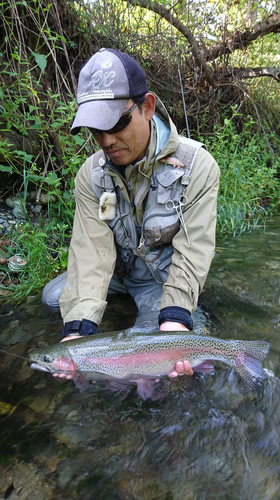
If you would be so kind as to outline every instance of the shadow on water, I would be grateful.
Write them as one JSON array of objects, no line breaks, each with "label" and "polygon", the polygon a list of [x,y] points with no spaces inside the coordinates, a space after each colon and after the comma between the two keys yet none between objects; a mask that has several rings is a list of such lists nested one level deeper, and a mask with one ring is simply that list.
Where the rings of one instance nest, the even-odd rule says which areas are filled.
[{"label": "shadow on water", "polygon": [[[197,500],[222,499],[267,500],[279,498],[280,480],[280,385],[279,381],[280,285],[280,219],[275,219],[268,224],[265,234],[258,231],[233,239],[223,240],[217,243],[217,251],[201,300],[201,309],[213,336],[224,338],[267,340],[273,345],[264,364],[266,376],[257,394],[247,390],[235,372],[222,364],[215,362],[216,372],[214,376],[197,375],[172,381],[165,377],[160,380],[166,396],[157,401],[144,401],[137,396],[135,389],[115,392],[99,382],[85,392],[79,391],[71,381],[60,380],[30,369],[28,360],[1,354],[0,375],[1,396],[0,407],[1,430],[0,441],[0,498],[20,499],[139,500]],[[58,342],[61,330],[61,319],[58,311],[51,311],[37,299],[31,298],[25,304],[15,309],[3,304],[0,310],[0,348],[25,357],[32,348]],[[134,303],[127,296],[111,298],[100,331],[110,331],[132,326],[135,314]]]}]

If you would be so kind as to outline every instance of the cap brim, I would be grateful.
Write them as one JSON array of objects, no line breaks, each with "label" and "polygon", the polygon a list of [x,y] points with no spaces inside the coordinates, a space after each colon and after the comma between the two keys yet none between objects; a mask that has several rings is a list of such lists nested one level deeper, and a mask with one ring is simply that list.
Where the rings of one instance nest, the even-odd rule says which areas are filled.
[{"label": "cap brim", "polygon": [[91,101],[80,104],[75,118],[70,131],[73,136],[80,132],[81,127],[85,127],[94,128],[105,131],[110,129],[117,123],[125,108],[129,100],[130,99],[113,99],[109,100],[103,100]]}]

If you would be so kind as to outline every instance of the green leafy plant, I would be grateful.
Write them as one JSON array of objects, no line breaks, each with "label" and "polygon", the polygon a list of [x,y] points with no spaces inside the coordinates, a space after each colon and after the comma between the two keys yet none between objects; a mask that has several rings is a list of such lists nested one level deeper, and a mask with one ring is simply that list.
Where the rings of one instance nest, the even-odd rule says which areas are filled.
[{"label": "green leafy plant", "polygon": [[216,130],[212,138],[207,141],[207,145],[220,167],[221,171],[218,205],[218,223],[217,228],[219,233],[223,235],[237,235],[250,230],[260,225],[264,225],[268,215],[278,211],[280,204],[279,194],[280,182],[278,174],[280,167],[280,159],[273,152],[269,146],[269,136],[263,136],[257,125],[249,116],[241,133],[237,133],[235,122],[237,115],[233,110],[232,119],[225,118],[222,127]]},{"label": "green leafy plant", "polygon": [[10,302],[17,303],[21,301],[29,295],[40,291],[44,285],[59,273],[65,271],[67,266],[68,250],[71,232],[69,225],[54,221],[47,222],[41,219],[39,224],[34,227],[30,221],[24,224],[15,228],[9,238],[9,242],[5,249],[6,257],[8,263],[10,258],[17,255],[23,258],[27,262],[20,273],[10,270],[7,265],[0,265],[1,282],[6,284],[5,291],[5,295]]}]

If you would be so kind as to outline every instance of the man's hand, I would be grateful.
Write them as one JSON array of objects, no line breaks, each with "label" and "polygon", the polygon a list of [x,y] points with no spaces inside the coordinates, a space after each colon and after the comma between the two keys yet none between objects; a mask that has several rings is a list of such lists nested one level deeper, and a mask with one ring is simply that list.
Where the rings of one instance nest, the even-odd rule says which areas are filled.
[{"label": "man's hand", "polygon": [[63,338],[61,341],[62,342],[75,339],[77,338],[81,338],[81,336],[77,334],[78,335],[74,334],[76,335],[71,334],[73,335],[69,335]]},{"label": "man's hand", "polygon": [[[193,371],[190,363],[186,360],[182,361],[178,361],[176,364],[175,370],[169,374],[170,379],[171,378],[175,378],[182,375],[189,375],[189,376],[193,375]],[[163,331],[189,331],[186,326],[180,323],[179,323],[168,321],[161,323],[160,330]]]}]

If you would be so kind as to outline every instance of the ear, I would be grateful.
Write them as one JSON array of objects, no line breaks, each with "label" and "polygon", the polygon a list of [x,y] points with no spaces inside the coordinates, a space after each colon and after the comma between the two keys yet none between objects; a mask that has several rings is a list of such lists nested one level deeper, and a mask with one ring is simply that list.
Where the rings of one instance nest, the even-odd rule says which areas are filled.
[{"label": "ear", "polygon": [[155,110],[155,106],[156,100],[155,95],[151,93],[147,93],[145,96],[145,100],[142,106],[143,112],[144,110],[145,118],[148,122],[149,121],[151,120],[154,114]]}]

